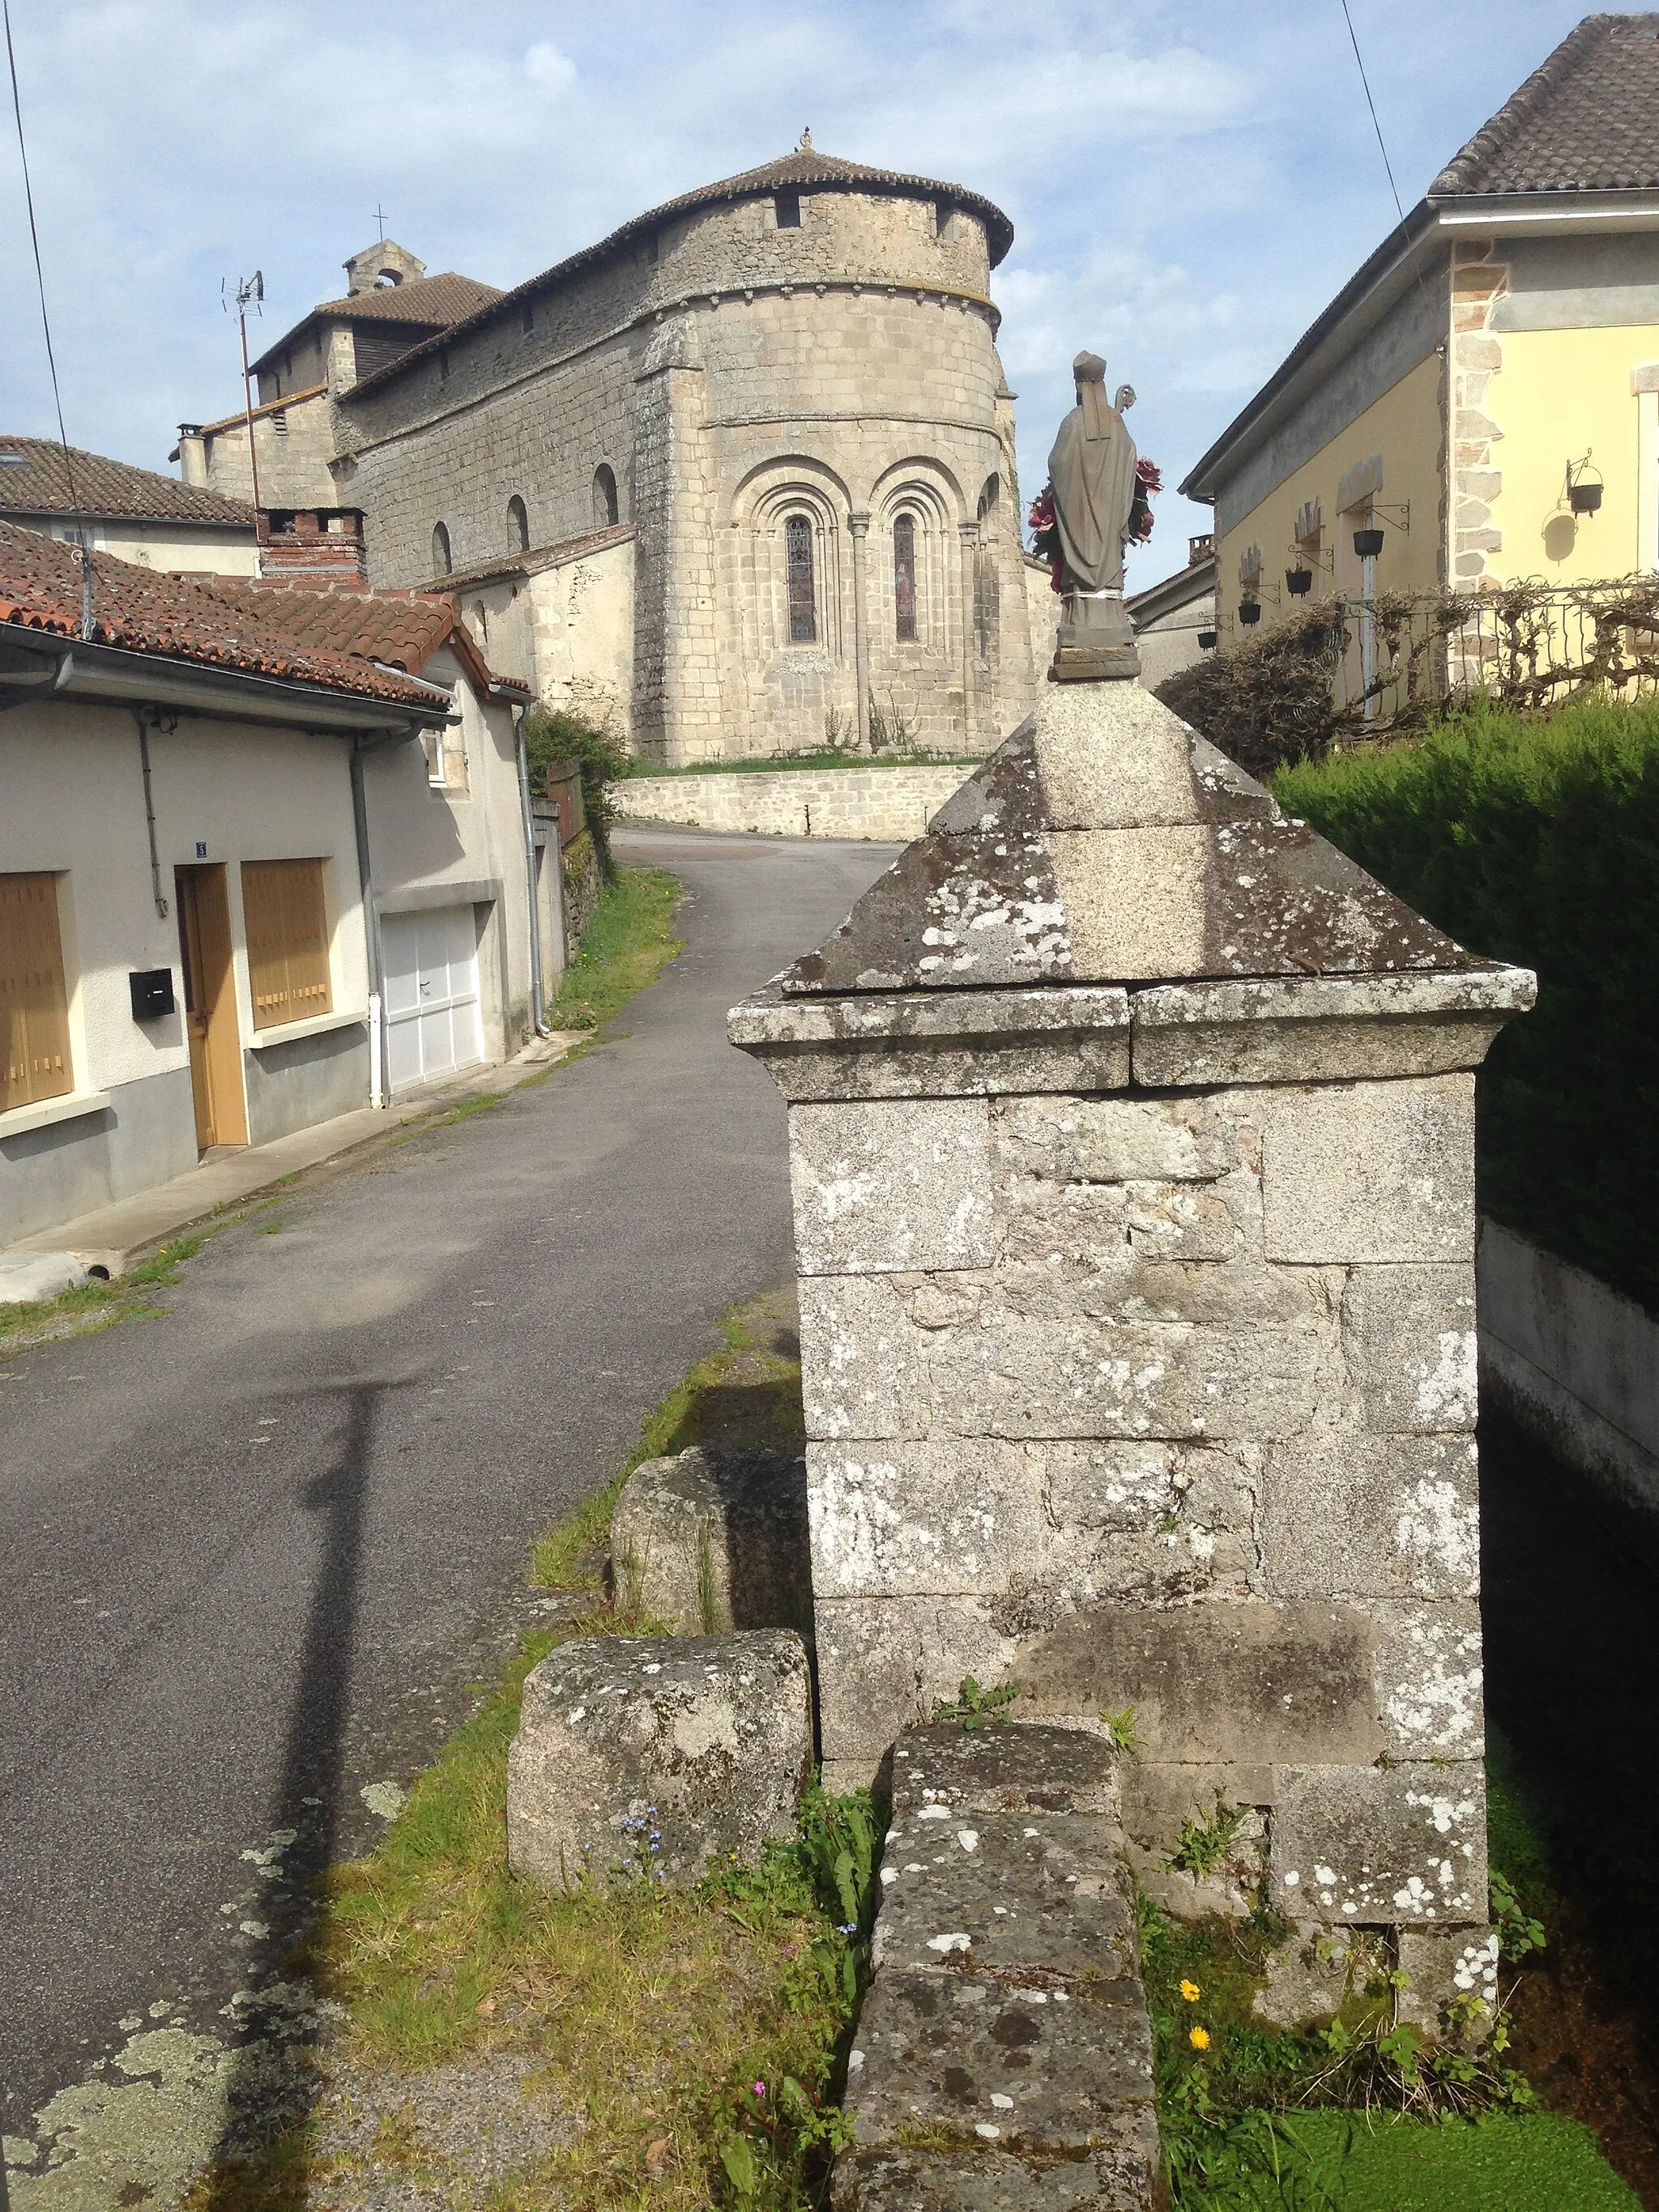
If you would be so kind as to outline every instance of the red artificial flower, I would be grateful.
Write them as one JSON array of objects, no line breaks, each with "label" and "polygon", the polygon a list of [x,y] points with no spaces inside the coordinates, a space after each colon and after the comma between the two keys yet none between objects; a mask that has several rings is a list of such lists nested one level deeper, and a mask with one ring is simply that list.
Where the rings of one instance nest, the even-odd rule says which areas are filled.
[{"label": "red artificial flower", "polygon": [[1136,471],[1138,483],[1143,493],[1154,495],[1163,489],[1161,473],[1157,465],[1149,459],[1144,457],[1138,459]]}]

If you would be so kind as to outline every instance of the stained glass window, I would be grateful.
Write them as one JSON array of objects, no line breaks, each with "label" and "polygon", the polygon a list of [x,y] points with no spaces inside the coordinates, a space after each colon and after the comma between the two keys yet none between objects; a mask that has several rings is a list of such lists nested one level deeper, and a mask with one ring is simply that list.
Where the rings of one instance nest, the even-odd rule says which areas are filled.
[{"label": "stained glass window", "polygon": [[915,536],[914,518],[907,514],[896,518],[893,532],[896,638],[901,641],[915,641],[917,636],[915,572]]},{"label": "stained glass window", "polygon": [[785,533],[790,642],[810,643],[817,641],[812,529],[807,515],[797,514],[787,518]]}]

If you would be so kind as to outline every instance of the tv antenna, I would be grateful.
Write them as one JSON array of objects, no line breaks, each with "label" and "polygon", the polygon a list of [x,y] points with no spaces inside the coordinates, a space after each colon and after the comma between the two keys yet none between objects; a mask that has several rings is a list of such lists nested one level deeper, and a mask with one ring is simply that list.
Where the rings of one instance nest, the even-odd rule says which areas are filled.
[{"label": "tv antenna", "polygon": [[252,416],[252,406],[246,324],[250,309],[262,316],[264,295],[263,273],[257,270],[252,277],[240,282],[233,296],[228,291],[227,283],[222,279],[222,306],[226,313],[235,312],[239,324],[245,398],[245,413],[252,487],[252,501],[257,514],[261,506]]}]

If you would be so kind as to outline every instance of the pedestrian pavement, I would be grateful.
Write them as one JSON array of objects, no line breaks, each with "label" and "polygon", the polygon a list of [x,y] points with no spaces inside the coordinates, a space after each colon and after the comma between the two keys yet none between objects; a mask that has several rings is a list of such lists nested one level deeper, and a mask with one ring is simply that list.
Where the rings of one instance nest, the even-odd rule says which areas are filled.
[{"label": "pedestrian pavement", "polygon": [[505,1092],[568,1055],[586,1033],[557,1030],[536,1040],[505,1062],[474,1066],[410,1090],[383,1108],[364,1107],[253,1147],[221,1148],[191,1170],[100,1208],[16,1240],[0,1252],[0,1301],[53,1296],[95,1273],[112,1279],[192,1227],[267,1191],[300,1172],[345,1155],[433,1117],[464,1097]]}]

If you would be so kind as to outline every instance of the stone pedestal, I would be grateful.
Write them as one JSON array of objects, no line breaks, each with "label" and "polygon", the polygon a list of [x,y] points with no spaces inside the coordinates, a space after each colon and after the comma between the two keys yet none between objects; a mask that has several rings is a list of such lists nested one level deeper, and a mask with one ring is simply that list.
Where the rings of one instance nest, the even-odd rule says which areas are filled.
[{"label": "stone pedestal", "polygon": [[1474,1417],[1474,1072],[1503,1022],[1532,1002],[1532,976],[1466,952],[1407,908],[1133,684],[1064,684],[982,768],[821,946],[732,1015],[732,1041],[764,1060],[788,1101],[800,1299],[823,1756],[831,1788],[876,1779],[895,1738],[969,1675],[1020,1686],[1019,1714],[1082,1720],[1133,1705],[1142,1751],[1124,1770],[1125,1824],[1144,1853],[1167,1853],[1184,1820],[1224,1803],[1256,1808],[1257,1876],[1287,1917],[1357,1924],[1479,1923],[1486,1912]]}]

